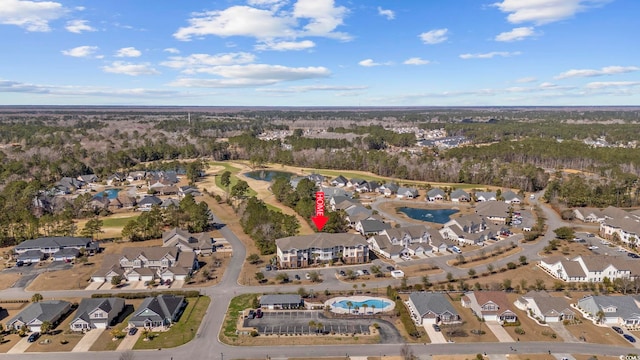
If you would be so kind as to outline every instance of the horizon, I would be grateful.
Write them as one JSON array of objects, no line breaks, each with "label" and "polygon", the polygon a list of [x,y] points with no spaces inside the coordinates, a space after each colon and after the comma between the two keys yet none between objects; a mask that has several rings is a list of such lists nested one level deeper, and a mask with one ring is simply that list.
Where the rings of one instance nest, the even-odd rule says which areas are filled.
[{"label": "horizon", "polygon": [[133,106],[337,108],[420,107],[623,107],[640,105],[640,49],[631,35],[640,31],[635,15],[640,12],[640,2],[629,0],[512,0],[404,1],[381,0],[361,3],[344,0],[232,0],[208,3],[167,2],[151,7],[142,2],[67,0],[0,0],[0,31],[6,44],[0,67],[0,106]]}]

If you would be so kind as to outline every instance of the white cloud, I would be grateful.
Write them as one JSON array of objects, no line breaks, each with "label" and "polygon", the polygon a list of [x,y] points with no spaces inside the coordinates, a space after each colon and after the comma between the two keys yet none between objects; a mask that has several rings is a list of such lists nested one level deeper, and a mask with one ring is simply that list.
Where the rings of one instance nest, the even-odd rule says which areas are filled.
[{"label": "white cloud", "polygon": [[173,54],[179,54],[180,52],[181,51],[175,48],[166,48],[162,51],[167,52]]},{"label": "white cloud", "polygon": [[266,88],[256,89],[260,92],[273,93],[301,93],[315,91],[340,91],[345,93],[354,91],[359,90],[363,90],[368,88],[368,86],[350,86],[328,85],[310,85],[306,86],[296,86],[285,88]]},{"label": "white cloud", "polygon": [[62,96],[83,96],[116,97],[124,97],[129,98],[133,96],[145,98],[173,98],[181,96],[189,96],[173,90],[162,90],[138,88],[118,89],[99,87],[73,86],[66,86],[46,85],[25,83],[14,81],[0,79],[0,93],[27,93],[42,94]]},{"label": "white cloud", "polygon": [[430,61],[422,59],[419,57],[413,57],[404,61],[403,64],[410,65],[426,65],[430,63]]},{"label": "white cloud", "polygon": [[380,7],[378,7],[377,10],[378,10],[378,14],[385,17],[389,20],[391,20],[395,18],[395,14],[394,11],[387,9],[383,9]]},{"label": "white cloud", "polygon": [[89,25],[87,20],[69,20],[71,21],[67,21],[65,28],[68,31],[74,33],[82,33],[83,31],[90,32],[96,31],[97,30]]},{"label": "white cloud", "polygon": [[205,54],[193,54],[188,56],[180,57],[178,56],[170,57],[168,61],[162,62],[161,65],[171,68],[181,70],[183,73],[192,74],[200,72],[207,72],[207,68],[218,66],[223,66],[239,64],[247,64],[255,61],[255,56],[252,54],[244,52],[240,52],[238,53],[225,53],[213,55]]},{"label": "white cloud", "polygon": [[562,73],[555,77],[555,79],[561,79],[581,77],[592,77],[599,76],[612,75],[633,72],[640,70],[640,68],[635,66],[610,66],[599,69],[572,69]]},{"label": "white cloud", "polygon": [[490,59],[498,56],[499,57],[507,57],[516,56],[521,54],[521,52],[517,51],[519,52],[500,52],[478,53],[472,54],[470,53],[458,55],[462,59]]},{"label": "white cloud", "polygon": [[614,88],[626,88],[631,87],[640,86],[640,82],[636,81],[620,81],[616,82],[592,82],[588,83],[585,87],[588,89],[593,89]]},{"label": "white cloud", "polygon": [[147,75],[154,75],[159,73],[156,69],[152,68],[150,63],[139,63],[137,64],[120,61],[114,61],[109,65],[102,67],[103,71],[108,73],[123,74],[132,76]]},{"label": "white cloud", "polygon": [[248,0],[246,4],[256,7],[264,7],[269,8],[273,10],[277,10],[281,8],[283,6],[287,4],[288,0]]},{"label": "white cloud", "polygon": [[516,80],[517,83],[531,83],[537,81],[537,78],[533,77],[524,77]]},{"label": "white cloud", "polygon": [[134,47],[127,47],[119,49],[116,53],[114,57],[138,57],[142,55],[141,51],[138,50]]},{"label": "white cloud", "polygon": [[281,51],[289,51],[304,50],[309,49],[315,47],[315,43],[310,40],[305,40],[301,41],[282,41],[278,42],[272,41],[266,41],[255,46],[255,49],[264,51],[268,50]]},{"label": "white cloud", "polygon": [[604,4],[612,0],[505,0],[493,4],[503,12],[508,13],[507,20],[512,23],[523,23],[528,22],[535,23],[539,25],[559,21],[573,16],[578,12],[583,11],[591,7]]},{"label": "white cloud", "polygon": [[281,82],[302,80],[327,77],[331,74],[327,68],[321,67],[301,67],[295,68],[278,65],[256,64],[249,64],[247,65],[217,66],[204,69],[206,73],[220,76],[222,78],[210,79],[184,78],[176,80],[170,84],[171,86],[186,87],[240,87],[263,86],[276,84]]},{"label": "white cloud", "polygon": [[533,27],[519,27],[515,28],[508,32],[504,32],[499,34],[495,37],[495,41],[506,42],[510,42],[524,40],[525,38],[537,35],[535,32]]},{"label": "white cloud", "polygon": [[[223,37],[238,36],[245,36],[264,40],[285,39],[294,39],[305,36],[315,36],[350,40],[350,35],[333,31],[339,26],[343,24],[343,20],[348,11],[345,7],[335,5],[333,0],[298,0],[291,11],[280,11],[275,8],[266,9],[249,6],[233,6],[223,10],[195,13],[188,21],[189,25],[178,29],[173,35],[177,40],[189,41],[196,37],[211,35]],[[268,1],[253,1],[254,6],[263,5],[284,4],[284,2]]]},{"label": "white cloud", "polygon": [[376,62],[372,59],[366,59],[359,62],[358,61],[358,65],[365,67],[371,67],[388,65],[392,65],[393,64],[389,62],[383,63],[378,63]]},{"label": "white cloud", "polygon": [[448,39],[447,35],[448,29],[445,28],[441,29],[436,29],[426,32],[420,34],[419,36],[423,43],[428,44],[436,44],[444,42]]},{"label": "white cloud", "polygon": [[99,47],[95,46],[80,46],[67,50],[62,50],[61,53],[67,56],[78,57],[84,58],[91,57],[95,54]]},{"label": "white cloud", "polygon": [[23,28],[28,31],[37,32],[47,32],[51,30],[49,22],[57,19],[63,16],[68,11],[60,3],[51,1],[41,1],[41,2],[22,0],[0,0],[0,24],[9,25],[15,25]]}]

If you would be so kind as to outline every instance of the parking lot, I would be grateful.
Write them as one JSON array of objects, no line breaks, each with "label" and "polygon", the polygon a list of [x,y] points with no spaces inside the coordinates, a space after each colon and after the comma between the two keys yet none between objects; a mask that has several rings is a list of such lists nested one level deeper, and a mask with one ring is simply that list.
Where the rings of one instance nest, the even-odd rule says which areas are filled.
[{"label": "parking lot", "polygon": [[[380,324],[380,332],[381,342],[391,343],[395,341],[403,341],[396,329],[390,324],[384,320],[372,318],[351,318],[347,319],[331,318],[326,318],[321,311],[264,311],[262,318],[244,319],[244,327],[255,327],[260,334],[269,335],[306,335],[319,333],[328,334],[340,334],[349,335],[358,334],[367,335],[370,333],[369,328],[374,322]],[[319,327],[314,324],[320,324]]]},{"label": "parking lot", "polygon": [[27,264],[20,266],[16,266],[2,270],[3,273],[16,273],[22,276],[12,287],[15,288],[24,288],[40,274],[44,272],[63,270],[71,269],[74,266],[70,263],[59,261],[50,262],[46,261],[39,262],[41,263]]}]

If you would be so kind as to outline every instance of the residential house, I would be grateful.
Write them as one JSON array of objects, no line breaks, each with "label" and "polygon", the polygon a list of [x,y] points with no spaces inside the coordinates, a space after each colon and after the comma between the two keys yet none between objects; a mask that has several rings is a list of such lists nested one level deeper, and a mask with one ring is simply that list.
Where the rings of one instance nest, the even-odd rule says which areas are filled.
[{"label": "residential house", "polygon": [[573,320],[575,317],[575,313],[571,308],[566,300],[562,297],[554,297],[543,291],[541,292],[530,291],[516,300],[515,304],[519,309],[529,311],[531,315],[540,321],[548,323],[557,322],[561,322],[565,320]]},{"label": "residential house", "polygon": [[[329,197],[329,207],[330,207],[332,211],[344,210],[354,205],[360,205],[359,201],[354,200],[349,197],[345,196],[333,196]],[[327,198],[326,194],[325,193],[325,198]]]},{"label": "residential house", "polygon": [[184,198],[185,196],[189,194],[193,196],[194,197],[203,195],[202,194],[199,190],[199,189],[193,186],[182,186],[178,188],[178,195],[180,198]]},{"label": "residential house", "polygon": [[[89,254],[92,254],[100,250],[98,243],[93,241],[91,238],[71,237],[43,237],[24,241],[14,247],[14,251],[19,257],[28,252],[31,257],[35,259],[34,255],[39,252],[43,255],[39,258],[46,258],[55,254],[65,249],[74,249],[78,251],[85,251]],[[65,256],[71,253],[69,252],[65,252]]]},{"label": "residential house", "polygon": [[269,294],[263,295],[259,298],[260,307],[272,310],[275,309],[295,309],[300,308],[304,306],[304,302],[300,295],[292,294]]},{"label": "residential house", "polygon": [[307,175],[306,178],[311,181],[317,186],[319,186],[324,182],[325,178],[323,175],[315,173],[314,173]]},{"label": "residential house", "polygon": [[347,186],[349,187],[353,187],[354,189],[366,183],[366,181],[362,179],[356,178],[352,178],[347,182]]},{"label": "residential house", "polygon": [[60,190],[63,190],[65,194],[68,194],[73,192],[76,190],[81,188],[84,184],[82,181],[77,179],[77,178],[68,177],[64,177],[59,180],[59,181],[55,183],[56,188]]},{"label": "residential house", "polygon": [[180,202],[179,200],[171,198],[166,198],[168,199],[163,200],[162,204],[160,204],[160,208],[162,209],[166,209],[172,206],[176,208],[179,208]]},{"label": "residential house", "polygon": [[321,186],[320,189],[325,195],[325,199],[334,197],[338,196],[341,197],[352,198],[353,194],[353,192],[345,190],[345,189],[338,187],[331,187]]},{"label": "residential house", "polygon": [[119,184],[124,181],[126,180],[126,176],[123,174],[118,172],[108,176],[106,182],[108,186],[111,186]]},{"label": "residential house", "polygon": [[359,232],[362,236],[370,236],[378,234],[383,231],[392,228],[390,224],[377,220],[369,219],[371,220],[361,220],[355,223],[355,230]]},{"label": "residential house", "polygon": [[432,252],[432,247],[429,242],[431,237],[428,226],[422,225],[414,225],[397,228],[391,228],[382,231],[377,235],[371,237],[366,241],[370,244],[371,249],[383,257],[391,259],[397,259],[406,256],[427,254]]},{"label": "residential house", "polygon": [[185,230],[174,228],[172,230],[166,231],[162,235],[163,242],[162,247],[177,247],[183,252],[193,252],[197,254],[208,255],[215,251],[215,248],[213,240],[209,233],[192,234]]},{"label": "residential house", "polygon": [[496,321],[502,323],[512,323],[518,320],[517,316],[511,308],[511,304],[507,298],[506,293],[501,291],[475,291],[465,293],[461,300],[463,306],[471,309],[474,314],[483,321]]},{"label": "residential house", "polygon": [[158,206],[162,204],[162,200],[159,198],[155,196],[147,196],[143,198],[138,202],[138,210],[141,211],[150,211],[154,205],[158,205]]},{"label": "residential house", "polygon": [[81,183],[90,188],[96,187],[95,186],[99,179],[98,178],[95,174],[87,174],[83,175],[79,175],[77,178]]},{"label": "residential house", "polygon": [[496,201],[496,192],[484,192],[476,191],[474,194],[475,198],[477,202],[488,201]]},{"label": "residential house", "polygon": [[603,220],[600,224],[600,235],[609,240],[616,238],[625,243],[633,246],[640,244],[640,222],[634,217],[627,217],[625,218],[615,218]]},{"label": "residential house", "polygon": [[86,210],[95,211],[93,212],[108,209],[110,205],[111,201],[106,195],[96,195],[90,200],[86,206]]},{"label": "residential house", "polygon": [[115,257],[111,257],[103,259],[103,267],[92,275],[91,279],[95,282],[102,282],[106,281],[111,277],[122,274],[128,281],[150,281],[155,279],[172,280],[185,280],[186,276],[190,274],[198,268],[198,264],[195,252],[181,252],[179,247],[150,247],[138,248],[133,247],[129,248],[124,248],[119,256]]},{"label": "residential house", "polygon": [[499,229],[492,227],[487,223],[485,218],[475,214],[469,214],[449,220],[440,231],[441,235],[445,238],[457,241],[462,244],[480,245],[485,241],[496,236],[499,232]]},{"label": "residential house", "polygon": [[409,296],[407,304],[413,319],[419,325],[425,325],[442,323],[447,324],[460,322],[461,318],[451,303],[447,299],[445,294],[441,293],[419,292],[412,292]]},{"label": "residential house", "polygon": [[429,229],[428,231],[430,235],[430,244],[432,248],[432,252],[438,252],[443,253],[447,251],[447,249],[451,249],[455,244],[451,239],[447,239],[442,236],[438,230],[434,229]]},{"label": "residential house", "polygon": [[162,195],[177,195],[179,191],[179,189],[177,186],[173,185],[168,185],[170,186],[166,186],[159,189],[159,193]]},{"label": "residential house", "polygon": [[389,197],[397,193],[399,189],[398,185],[394,183],[388,183],[381,185],[378,189],[378,191],[386,197]]},{"label": "residential house", "polygon": [[145,180],[146,178],[146,171],[142,170],[140,171],[135,171],[129,172],[129,173],[126,178],[127,181],[131,183],[131,182]]},{"label": "residential house", "polygon": [[349,223],[349,227],[355,227],[357,220],[363,217],[369,217],[373,215],[373,211],[359,204],[354,205],[346,207],[348,208],[343,209],[346,214],[345,218]]},{"label": "residential house", "polygon": [[339,233],[316,233],[310,235],[294,236],[282,238],[276,240],[278,262],[282,268],[297,268],[306,267],[315,262],[327,262],[339,260],[346,264],[357,264],[369,262],[369,248],[367,243],[363,237],[355,234]]},{"label": "residential house", "polygon": [[502,199],[503,197],[505,203],[510,204],[519,204],[523,201],[522,198],[512,191],[509,190],[502,193]]},{"label": "residential house", "polygon": [[461,189],[457,189],[453,191],[452,191],[450,195],[450,198],[452,202],[469,202],[471,199],[470,194],[465,191]]},{"label": "residential house", "polygon": [[402,199],[406,198],[407,199],[413,199],[418,197],[418,190],[414,188],[400,187],[399,187],[396,194],[397,198]]},{"label": "residential house", "polygon": [[442,201],[446,198],[446,194],[442,189],[438,188],[433,188],[427,192],[426,200],[430,202],[437,201]]},{"label": "residential house", "polygon": [[602,211],[596,208],[584,207],[580,207],[582,208],[577,208],[573,209],[573,213],[576,219],[589,223],[600,222],[604,221],[606,219]]},{"label": "residential house", "polygon": [[380,185],[378,182],[374,181],[366,181],[356,187],[355,190],[360,193],[372,192],[376,192],[378,189]]},{"label": "residential house", "polygon": [[46,300],[48,301],[43,301],[31,303],[23,310],[15,316],[6,322],[6,328],[9,329],[19,330],[25,325],[31,332],[41,332],[41,325],[45,322],[49,322],[55,327],[58,323],[71,309],[71,303],[66,301],[58,300]]},{"label": "residential house", "polygon": [[640,268],[635,260],[621,257],[607,256],[578,256],[570,259],[559,257],[546,258],[540,261],[539,266],[550,275],[559,279],[569,282],[602,282],[605,277],[613,281],[619,278],[640,278]]},{"label": "residential house", "polygon": [[588,296],[578,300],[577,307],[586,313],[589,314],[590,318],[601,324],[623,326],[633,328],[640,326],[640,308],[632,296]]},{"label": "residential house", "polygon": [[16,261],[19,262],[26,264],[38,263],[46,258],[45,254],[39,250],[28,250],[15,255]]},{"label": "residential house", "polygon": [[125,307],[125,302],[123,298],[112,297],[110,298],[83,298],[78,307],[74,317],[70,323],[70,329],[73,331],[87,331],[93,329],[104,329],[112,325],[117,318],[123,311]]},{"label": "residential house", "polygon": [[141,327],[147,329],[152,329],[161,327],[166,328],[170,326],[179,319],[187,304],[184,297],[164,294],[153,297],[149,297],[145,298],[139,308],[134,312],[129,321],[129,327]]},{"label": "residential house", "polygon": [[122,191],[118,193],[117,199],[123,208],[127,209],[128,208],[133,208],[136,204],[136,200],[135,196],[131,196],[128,192]]},{"label": "residential house", "polygon": [[330,181],[330,183],[332,186],[343,187],[347,186],[348,181],[344,176],[340,175]]},{"label": "residential house", "polygon": [[505,224],[507,220],[512,214],[512,209],[509,203],[503,202],[497,202],[492,201],[488,202],[481,202],[476,205],[475,210],[476,214],[485,218],[492,222]]}]

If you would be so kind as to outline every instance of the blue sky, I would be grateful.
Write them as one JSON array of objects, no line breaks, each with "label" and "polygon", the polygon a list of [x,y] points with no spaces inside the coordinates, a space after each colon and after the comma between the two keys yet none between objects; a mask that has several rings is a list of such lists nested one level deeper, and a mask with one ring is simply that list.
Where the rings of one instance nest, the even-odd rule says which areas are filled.
[{"label": "blue sky", "polygon": [[0,0],[0,105],[191,105],[214,106],[485,106],[534,105],[640,105],[640,20],[640,0],[224,0],[214,1],[114,0],[87,1],[75,0]]}]

